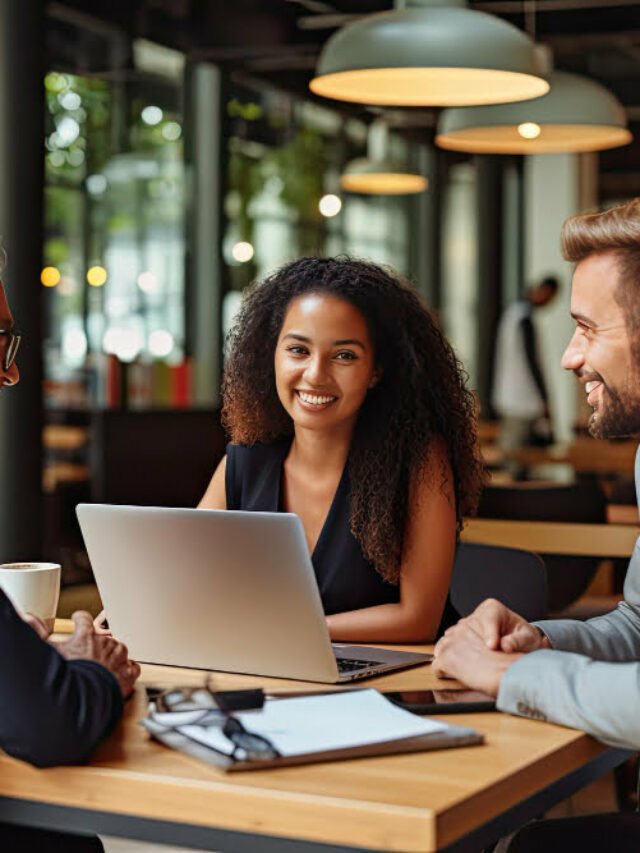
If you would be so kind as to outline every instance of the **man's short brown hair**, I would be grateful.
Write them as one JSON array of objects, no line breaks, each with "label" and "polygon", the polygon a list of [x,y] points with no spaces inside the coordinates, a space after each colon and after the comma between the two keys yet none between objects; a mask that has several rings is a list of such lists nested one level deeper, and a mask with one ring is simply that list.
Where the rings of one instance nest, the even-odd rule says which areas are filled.
[{"label": "man's short brown hair", "polygon": [[599,213],[576,215],[566,220],[561,231],[561,247],[565,260],[577,263],[593,254],[613,252],[617,255],[617,264],[620,277],[615,299],[625,312],[628,328],[633,332],[640,332],[640,197]]}]

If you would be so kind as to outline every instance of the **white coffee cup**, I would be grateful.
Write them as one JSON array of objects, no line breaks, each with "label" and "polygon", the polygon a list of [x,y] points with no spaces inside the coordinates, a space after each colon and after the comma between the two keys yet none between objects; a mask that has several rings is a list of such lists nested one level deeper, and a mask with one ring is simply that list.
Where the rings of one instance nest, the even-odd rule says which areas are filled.
[{"label": "white coffee cup", "polygon": [[30,613],[40,618],[45,624],[48,630],[52,631],[57,610],[60,586],[61,565],[56,563],[36,562],[0,563],[0,586],[11,600],[18,611],[22,614]]}]

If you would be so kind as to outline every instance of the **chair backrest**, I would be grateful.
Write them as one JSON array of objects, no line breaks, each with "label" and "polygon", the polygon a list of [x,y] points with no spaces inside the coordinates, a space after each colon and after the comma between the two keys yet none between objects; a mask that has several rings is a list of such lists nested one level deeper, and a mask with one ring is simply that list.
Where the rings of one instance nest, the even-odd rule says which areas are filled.
[{"label": "chair backrest", "polygon": [[144,505],[190,507],[195,506],[203,494],[215,468],[225,452],[225,438],[220,422],[219,410],[172,410],[126,411],[110,410],[93,414],[91,422],[92,437],[91,458],[92,500],[99,502]]},{"label": "chair backrest", "polygon": [[561,483],[555,484],[547,483],[540,485],[534,482],[509,485],[488,485],[483,492],[478,512],[479,517],[517,520],[574,522],[579,523],[602,523],[606,521],[606,497],[595,480],[568,484]]},{"label": "chair backrest", "polygon": [[453,569],[450,591],[451,603],[461,616],[469,615],[485,598],[495,598],[530,621],[547,618],[547,579],[544,563],[537,554],[517,549],[469,543],[459,543]]},{"label": "chair backrest", "polygon": [[[588,480],[569,484],[549,484],[524,483],[505,486],[488,486],[482,494],[478,517],[510,520],[550,521],[583,523],[604,523],[606,519],[606,497],[596,481]],[[597,558],[578,556],[559,556],[541,550],[547,571],[549,609],[553,612],[561,611],[585,592],[601,561]]]}]

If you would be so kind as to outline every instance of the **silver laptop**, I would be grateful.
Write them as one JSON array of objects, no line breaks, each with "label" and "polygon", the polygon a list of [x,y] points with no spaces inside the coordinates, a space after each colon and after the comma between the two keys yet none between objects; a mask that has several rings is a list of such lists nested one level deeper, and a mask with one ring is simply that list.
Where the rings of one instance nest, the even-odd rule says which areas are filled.
[{"label": "silver laptop", "polygon": [[431,655],[386,650],[370,647],[331,644],[319,593],[300,518],[293,514],[80,504],[76,510],[95,577],[114,635],[126,643],[134,659],[146,662],[331,683],[355,680],[430,661]]}]

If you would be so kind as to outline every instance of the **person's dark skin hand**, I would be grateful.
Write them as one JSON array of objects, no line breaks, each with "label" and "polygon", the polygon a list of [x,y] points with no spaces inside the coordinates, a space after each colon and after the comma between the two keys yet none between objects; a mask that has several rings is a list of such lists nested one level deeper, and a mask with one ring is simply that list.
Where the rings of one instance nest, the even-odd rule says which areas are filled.
[{"label": "person's dark skin hand", "polygon": [[481,636],[469,625],[468,620],[462,620],[442,637],[435,646],[432,667],[435,674],[439,677],[456,679],[469,687],[483,692],[493,697],[497,696],[502,677],[508,668],[522,656],[518,654],[512,654],[491,650]]},{"label": "person's dark skin hand", "polygon": [[498,650],[508,653],[526,653],[542,648],[551,648],[548,638],[536,627],[495,599],[488,599],[483,602],[468,616],[462,619],[454,626],[446,631],[444,637],[456,631],[459,625],[463,624],[475,632],[485,643],[490,650]]},{"label": "person's dark skin hand", "polygon": [[58,650],[67,660],[93,660],[107,668],[115,677],[120,687],[123,697],[126,698],[132,693],[134,684],[140,674],[140,668],[138,664],[129,660],[127,647],[109,635],[96,633],[91,615],[83,610],[73,614],[72,618],[75,626],[75,631],[68,639],[56,644]]}]

